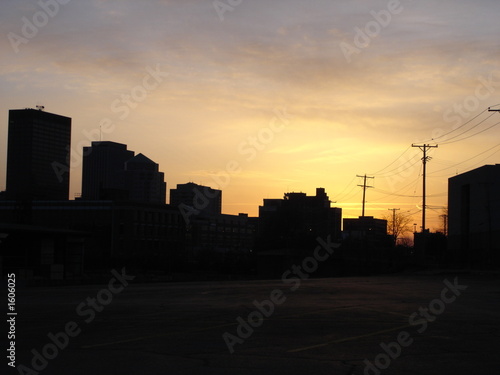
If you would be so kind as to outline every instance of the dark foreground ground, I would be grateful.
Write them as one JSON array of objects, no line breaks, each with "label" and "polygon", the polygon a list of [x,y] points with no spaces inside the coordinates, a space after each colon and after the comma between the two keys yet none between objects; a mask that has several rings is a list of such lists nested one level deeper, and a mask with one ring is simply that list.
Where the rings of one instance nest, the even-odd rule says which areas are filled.
[{"label": "dark foreground ground", "polygon": [[[306,280],[293,280],[161,284],[137,284],[132,281],[120,291],[120,282],[113,283],[114,293],[108,289],[108,284],[75,287],[25,288],[18,286],[16,305],[16,365],[26,365],[21,371],[8,366],[9,360],[3,355],[2,374],[98,375],[129,374],[364,374],[463,374],[500,375],[500,276],[491,274],[487,275],[450,272],[434,275],[406,275]],[[461,286],[453,290],[445,283],[446,279]],[[261,314],[253,301],[261,302]],[[96,304],[86,298],[97,298]],[[368,368],[366,359],[374,364]]]}]

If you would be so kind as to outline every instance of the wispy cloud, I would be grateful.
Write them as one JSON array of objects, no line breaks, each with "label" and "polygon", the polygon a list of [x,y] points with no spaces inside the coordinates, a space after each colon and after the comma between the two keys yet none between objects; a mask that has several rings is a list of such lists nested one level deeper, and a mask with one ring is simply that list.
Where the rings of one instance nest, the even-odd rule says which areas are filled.
[{"label": "wispy cloud", "polygon": [[[303,189],[313,189],[312,184],[339,184],[364,170],[377,170],[416,139],[427,139],[437,127],[452,128],[443,117],[444,112],[474,93],[479,79],[500,68],[498,2],[493,0],[401,1],[404,8],[351,63],[347,62],[339,46],[341,42],[353,43],[357,28],[362,28],[374,17],[369,13],[387,8],[387,1],[263,1],[245,1],[221,22],[210,1],[145,0],[140,2],[95,0],[69,2],[18,54],[14,53],[6,36],[9,32],[22,33],[22,17],[31,18],[40,8],[37,2],[26,0],[4,0],[2,6],[0,47],[3,52],[0,70],[0,87],[3,93],[0,111],[5,114],[8,109],[30,106],[43,99],[47,109],[74,117],[74,144],[82,141],[82,130],[94,127],[104,117],[114,116],[109,107],[113,100],[129,93],[142,79],[146,67],[159,64],[170,73],[168,80],[124,121],[119,121],[110,139],[128,143],[131,149],[150,153],[167,173],[170,186],[185,182],[186,176],[209,178],[207,172],[222,169],[227,161],[239,157],[237,145],[267,125],[276,106],[283,106],[295,118],[289,125],[229,187],[225,196],[240,202],[255,201],[264,184],[270,184],[269,194],[280,197],[288,182]],[[261,183],[252,186],[245,199],[236,198],[244,183],[250,185],[254,179]],[[79,192],[79,172],[72,173],[72,190]],[[492,104],[495,94],[481,102],[479,111]],[[325,174],[326,168],[335,168],[334,178]],[[0,127],[6,139],[6,122]],[[455,153],[450,145],[446,152]]]}]

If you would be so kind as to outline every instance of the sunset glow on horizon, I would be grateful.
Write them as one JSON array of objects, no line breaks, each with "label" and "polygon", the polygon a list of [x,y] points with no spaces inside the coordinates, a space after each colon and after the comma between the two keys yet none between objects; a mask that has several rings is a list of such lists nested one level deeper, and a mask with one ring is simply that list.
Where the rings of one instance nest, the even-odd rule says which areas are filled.
[{"label": "sunset glow on horizon", "polygon": [[285,192],[303,192],[313,196],[317,187],[324,187],[334,207],[342,207],[344,218],[361,216],[362,180],[357,175],[371,176],[366,194],[366,215],[382,218],[394,207],[413,215],[418,230],[421,224],[422,186],[422,151],[411,144],[439,145],[428,152],[431,159],[427,165],[427,226],[433,231],[442,228],[442,213],[447,204],[448,178],[480,166],[500,162],[500,113],[487,111],[489,107],[500,108],[499,2],[491,0],[470,1],[325,1],[200,1],[151,0],[141,1],[49,1],[6,0],[2,2],[0,84],[3,95],[0,103],[2,150],[0,157],[0,190],[5,190],[8,110],[44,105],[46,111],[72,118],[71,199],[81,191],[82,148],[99,139],[127,144],[129,150],[142,153],[160,165],[169,190],[190,181],[222,189],[222,213],[258,215],[258,207],[265,198],[282,198]]}]

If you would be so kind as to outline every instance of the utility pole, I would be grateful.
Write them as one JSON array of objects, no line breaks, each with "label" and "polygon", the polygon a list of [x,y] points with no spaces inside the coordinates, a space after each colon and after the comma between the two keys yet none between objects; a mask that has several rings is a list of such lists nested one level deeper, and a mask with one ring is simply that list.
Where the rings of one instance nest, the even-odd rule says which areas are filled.
[{"label": "utility pole", "polygon": [[396,211],[401,209],[399,208],[392,208],[387,210],[393,211],[393,232],[394,242],[396,245],[397,240],[396,229]]},{"label": "utility pole", "polygon": [[364,176],[357,175],[357,177],[360,177],[364,179],[363,185],[359,185],[357,186],[363,187],[363,191],[362,208],[362,217],[366,216],[365,215],[365,204],[366,190],[367,188],[371,188],[374,186],[371,186],[367,185],[367,179],[369,178],[374,179],[374,177],[370,177],[365,174]]},{"label": "utility pole", "polygon": [[432,145],[432,146],[428,144],[418,145],[412,144],[412,147],[418,147],[423,153],[422,161],[423,165],[423,190],[422,195],[423,199],[422,216],[422,233],[425,233],[425,223],[426,203],[426,163],[431,159],[428,155],[427,157],[427,152],[429,148],[436,148],[439,146],[437,145]]},{"label": "utility pole", "polygon": [[448,215],[446,214],[440,215],[441,218],[443,218],[443,231],[445,236],[447,236],[447,227]]}]

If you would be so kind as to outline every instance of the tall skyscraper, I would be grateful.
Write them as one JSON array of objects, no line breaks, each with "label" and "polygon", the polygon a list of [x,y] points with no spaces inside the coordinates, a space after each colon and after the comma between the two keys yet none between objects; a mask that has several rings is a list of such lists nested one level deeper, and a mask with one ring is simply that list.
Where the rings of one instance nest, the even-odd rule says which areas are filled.
[{"label": "tall skyscraper", "polygon": [[41,109],[9,110],[8,139],[7,166],[6,195],[8,199],[19,200],[68,200],[69,192],[71,133],[71,118],[46,112]]},{"label": "tall skyscraper", "polygon": [[82,193],[82,199],[87,200],[128,200],[128,192],[126,188],[125,175],[124,170],[126,161],[134,157],[134,151],[127,150],[127,145],[108,141],[93,141],[90,147],[84,147],[83,152]]}]

